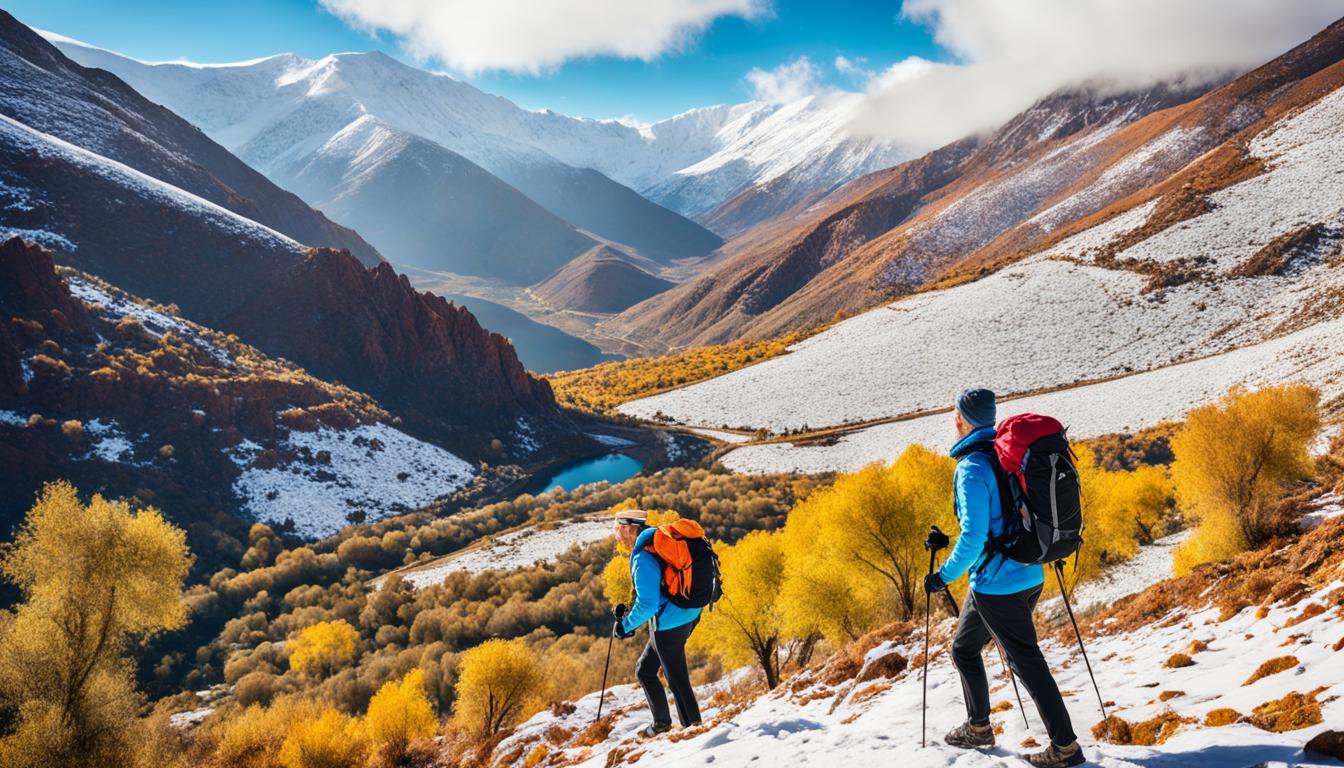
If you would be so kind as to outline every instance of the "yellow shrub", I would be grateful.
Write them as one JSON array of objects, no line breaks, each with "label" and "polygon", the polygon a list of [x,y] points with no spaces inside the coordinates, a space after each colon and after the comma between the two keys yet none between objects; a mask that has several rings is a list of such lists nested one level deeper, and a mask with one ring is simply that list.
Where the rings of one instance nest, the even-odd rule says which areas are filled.
[{"label": "yellow shrub", "polygon": [[778,685],[781,669],[781,640],[783,620],[778,601],[778,594],[784,580],[785,549],[782,533],[753,532],[733,546],[722,548],[719,553],[725,595],[713,611],[702,614],[701,624],[691,636],[691,647],[719,656],[729,669],[749,663],[759,665],[770,689]]},{"label": "yellow shrub", "polygon": [[290,667],[301,672],[330,673],[344,666],[354,659],[357,650],[358,632],[345,620],[319,622],[303,629],[291,644],[289,659]]},{"label": "yellow shrub", "polygon": [[1231,392],[1220,403],[1194,410],[1172,441],[1173,456],[1172,475],[1181,507],[1199,520],[1199,531],[1176,552],[1174,567],[1179,576],[1201,563],[1224,559],[1263,542],[1280,522],[1274,519],[1274,507],[1293,483],[1309,478],[1314,470],[1308,450],[1320,426],[1319,394],[1307,385],[1291,384],[1251,392],[1240,388]]},{"label": "yellow shrub", "polygon": [[356,721],[332,709],[326,709],[315,719],[304,718],[291,723],[280,751],[280,763],[286,768],[353,768],[364,761],[365,745],[359,734]]},{"label": "yellow shrub", "polygon": [[373,749],[393,758],[390,762],[397,763],[412,741],[433,736],[439,726],[436,714],[424,690],[424,671],[417,668],[398,681],[392,681],[383,685],[370,701],[363,723],[364,733]]},{"label": "yellow shrub", "polygon": [[621,403],[720,375],[784,353],[789,346],[806,337],[809,333],[798,332],[776,339],[760,341],[740,341],[722,345],[698,347],[668,356],[639,358],[602,364],[577,371],[556,373],[547,376],[559,403],[594,412],[609,412]]},{"label": "yellow shrub", "polygon": [[454,715],[465,728],[478,729],[483,735],[492,735],[528,716],[540,708],[546,681],[539,659],[535,652],[521,640],[492,639],[462,654],[460,675],[456,685],[457,702]]},{"label": "yellow shrub", "polygon": [[891,466],[874,465],[838,478],[832,487],[815,493],[792,509],[784,530],[785,578],[779,594],[784,624],[790,635],[801,636],[817,631],[836,643],[857,637],[891,614],[900,619],[911,617],[922,600],[922,579],[928,568],[927,552],[922,546],[931,524],[937,524],[951,535],[957,533],[952,503],[953,461],[919,446],[911,446]]}]

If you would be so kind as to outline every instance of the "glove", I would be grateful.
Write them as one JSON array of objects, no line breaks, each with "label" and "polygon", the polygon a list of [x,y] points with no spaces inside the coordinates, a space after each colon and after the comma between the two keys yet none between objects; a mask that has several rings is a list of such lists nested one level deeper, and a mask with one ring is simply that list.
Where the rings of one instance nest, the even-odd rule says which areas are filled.
[{"label": "glove", "polygon": [[617,620],[624,619],[628,611],[626,604],[620,603],[615,606],[613,613]]},{"label": "glove", "polygon": [[626,631],[622,620],[618,620],[615,625],[614,630],[616,637],[623,639],[627,639],[632,637],[636,634],[635,630]]},{"label": "glove", "polygon": [[946,584],[942,578],[939,572],[935,571],[925,576],[924,583],[925,593],[930,594],[940,592],[946,588]]},{"label": "glove", "polygon": [[932,551],[938,551],[948,546],[951,539],[936,526],[931,526],[930,532],[927,537],[924,543],[924,549]]}]

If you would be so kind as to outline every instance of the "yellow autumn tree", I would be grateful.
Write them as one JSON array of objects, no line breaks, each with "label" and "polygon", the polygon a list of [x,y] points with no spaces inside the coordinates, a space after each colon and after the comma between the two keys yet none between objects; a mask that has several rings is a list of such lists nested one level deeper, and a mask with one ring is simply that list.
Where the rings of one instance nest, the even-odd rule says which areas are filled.
[{"label": "yellow autumn tree", "polygon": [[347,665],[355,658],[359,637],[354,627],[344,620],[318,622],[303,629],[291,643],[288,662],[293,670],[320,675],[327,675]]},{"label": "yellow autumn tree", "polygon": [[95,496],[85,506],[74,487],[66,482],[45,486],[13,542],[2,551],[0,573],[21,590],[23,601],[0,632],[0,699],[16,713],[7,734],[0,738],[0,764],[8,767],[39,766],[97,767],[128,764],[136,750],[140,725],[135,714],[141,699],[133,684],[133,662],[121,655],[131,642],[183,625],[186,613],[181,590],[191,562],[183,532],[170,524],[154,508],[136,509]]},{"label": "yellow autumn tree", "polygon": [[492,639],[463,653],[460,662],[460,672],[456,687],[455,717],[465,729],[476,730],[485,736],[490,736],[530,715],[541,707],[547,682],[538,655],[522,640]]},{"label": "yellow autumn tree", "polygon": [[953,461],[915,444],[889,466],[874,465],[838,478],[832,487],[814,494],[793,509],[785,526],[786,574],[781,594],[787,627],[800,636],[811,630],[819,631],[835,642],[856,637],[889,612],[897,618],[910,618],[922,602],[922,581],[929,563],[923,545],[931,524],[937,524],[950,534],[956,533],[952,501]]},{"label": "yellow autumn tree", "polygon": [[298,719],[290,723],[289,727],[279,753],[280,763],[285,768],[355,768],[363,763],[366,746],[356,720],[329,707],[323,709],[317,717]]},{"label": "yellow autumn tree", "polygon": [[1303,384],[1290,384],[1253,391],[1238,389],[1231,392],[1219,403],[1194,410],[1171,442],[1174,459],[1171,470],[1180,507],[1199,522],[1194,535],[1176,551],[1174,569],[1179,576],[1201,563],[1225,559],[1265,541],[1281,523],[1274,514],[1278,503],[1293,484],[1311,478],[1314,466],[1308,450],[1321,425],[1318,391]]},{"label": "yellow autumn tree", "polygon": [[438,727],[438,720],[433,707],[424,691],[424,671],[418,668],[412,670],[399,680],[390,681],[382,686],[370,701],[363,723],[364,732],[372,749],[382,757],[385,765],[401,765],[410,746],[415,740],[433,737]]},{"label": "yellow autumn tree", "polygon": [[703,613],[700,625],[691,637],[691,647],[720,657],[729,668],[753,663],[761,669],[769,688],[777,687],[783,667],[805,650],[807,638],[785,638],[783,616],[777,597],[784,581],[785,548],[783,533],[753,532],[734,545],[720,549],[720,568],[726,592],[713,611]]},{"label": "yellow autumn tree", "polygon": [[[1151,544],[1157,530],[1171,509],[1174,492],[1165,468],[1141,466],[1131,471],[1105,469],[1097,466],[1094,453],[1084,446],[1075,446],[1080,485],[1084,527],[1083,532],[1084,543],[1078,553],[1074,577],[1076,581],[1087,581],[1099,575],[1105,568],[1133,557],[1141,544]],[[1053,592],[1058,588],[1052,579],[1047,579],[1047,590]]]}]

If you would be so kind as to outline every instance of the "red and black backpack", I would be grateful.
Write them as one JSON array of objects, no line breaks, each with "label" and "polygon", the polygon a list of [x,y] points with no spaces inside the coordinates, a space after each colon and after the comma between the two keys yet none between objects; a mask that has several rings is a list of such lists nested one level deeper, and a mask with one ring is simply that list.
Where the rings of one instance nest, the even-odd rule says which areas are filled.
[{"label": "red and black backpack", "polygon": [[987,548],[990,554],[985,565],[997,554],[1023,564],[1041,564],[1063,559],[1076,553],[1082,544],[1082,521],[1080,485],[1074,454],[1069,445],[1065,427],[1055,418],[1033,414],[1023,414],[1007,418],[999,424],[994,442],[973,447],[989,456],[998,481],[1004,528],[1000,535],[991,535]]}]

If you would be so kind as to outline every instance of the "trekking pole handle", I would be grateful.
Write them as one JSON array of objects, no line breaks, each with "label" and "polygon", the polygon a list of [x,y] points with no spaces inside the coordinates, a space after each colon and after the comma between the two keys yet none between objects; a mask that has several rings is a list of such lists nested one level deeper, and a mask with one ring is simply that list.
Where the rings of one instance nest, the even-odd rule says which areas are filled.
[{"label": "trekking pole handle", "polygon": [[929,533],[924,543],[925,548],[932,552],[936,552],[948,546],[950,542],[950,538],[936,525],[931,525]]}]

